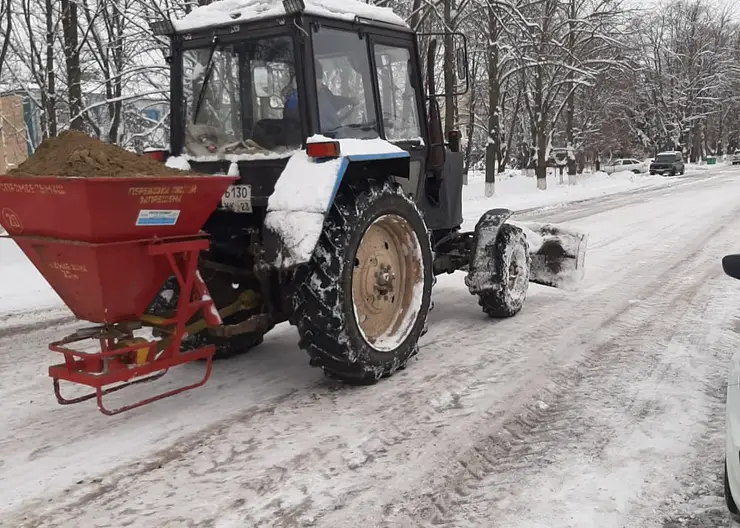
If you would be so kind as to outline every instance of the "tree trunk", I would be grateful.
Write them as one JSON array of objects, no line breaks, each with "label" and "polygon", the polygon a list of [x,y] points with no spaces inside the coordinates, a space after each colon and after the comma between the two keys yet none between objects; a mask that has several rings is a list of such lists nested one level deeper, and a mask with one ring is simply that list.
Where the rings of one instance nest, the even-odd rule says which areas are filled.
[{"label": "tree trunk", "polygon": [[[568,73],[568,80],[567,89],[569,90],[568,95],[566,114],[566,126],[567,144],[566,146],[568,159],[567,161],[569,180],[569,184],[574,184],[577,175],[577,171],[575,151],[574,122],[575,106],[575,96],[574,73],[571,69]],[[568,37],[569,61],[572,64],[575,53],[575,32],[574,21],[577,15],[575,0],[570,0],[569,11],[569,33]]]},{"label": "tree trunk", "polygon": [[119,9],[113,8],[110,13],[111,27],[111,32],[116,39],[115,45],[111,46],[110,53],[112,57],[113,69],[115,77],[112,81],[111,91],[114,101],[109,108],[110,127],[108,133],[108,141],[114,144],[119,144],[122,113],[122,84],[123,80],[120,73],[123,71],[124,59],[124,51],[123,47],[124,35],[123,21]]},{"label": "tree trunk", "polygon": [[489,103],[488,138],[486,150],[486,178],[485,193],[488,198],[495,194],[495,187],[496,165],[499,158],[500,124],[500,106],[499,57],[497,40],[498,28],[498,21],[491,7],[489,14],[488,72],[489,86]]},{"label": "tree trunk", "polygon": [[6,56],[9,48],[12,29],[14,16],[12,10],[12,5],[11,0],[6,0],[3,5],[5,5],[5,12],[0,11],[0,15],[5,14],[5,20],[0,20],[0,29],[4,29],[2,40],[0,42],[0,79],[2,79],[2,71]]},{"label": "tree trunk", "polygon": [[46,118],[46,122],[45,133],[52,137],[56,136],[58,130],[57,117],[56,85],[54,47],[55,26],[53,16],[53,0],[45,0],[46,49],[46,65],[45,65],[47,80],[46,93],[42,100],[45,99],[44,109]]},{"label": "tree trunk", "polygon": [[455,129],[456,101],[454,94],[456,90],[455,45],[453,35],[450,33],[453,29],[453,18],[452,14],[454,9],[455,0],[445,0],[444,5],[444,20],[446,25],[444,43],[444,68],[445,100],[445,133]]},{"label": "tree trunk", "polygon": [[536,122],[535,126],[536,166],[537,188],[541,190],[546,190],[547,186],[546,175],[547,177],[546,154],[547,147],[546,143],[547,139],[545,131],[545,117],[543,95],[543,91],[542,66],[537,66],[535,77],[535,111]]},{"label": "tree trunk", "polygon": [[521,106],[522,92],[521,87],[518,92],[513,112],[511,118],[511,123],[508,131],[507,142],[504,153],[501,157],[499,165],[499,172],[504,172],[506,166],[511,158],[512,145],[515,128],[516,127]]},{"label": "tree trunk", "polygon": [[421,19],[421,6],[422,0],[413,0],[412,11],[409,23],[412,29],[417,30]]},{"label": "tree trunk", "polygon": [[68,94],[70,117],[70,129],[82,131],[84,127],[84,122],[81,114],[83,109],[82,104],[80,57],[78,39],[78,26],[77,3],[73,0],[61,0],[62,17],[64,41],[64,48],[68,85]]},{"label": "tree trunk", "polygon": [[[471,164],[471,160],[474,143],[473,139],[474,139],[476,119],[476,115],[478,94],[478,90],[476,86],[472,86],[469,98],[468,110],[467,141],[465,149],[464,181],[467,185],[467,179]],[[478,60],[475,54],[473,54],[471,62],[471,71],[474,75],[478,70]]]}]

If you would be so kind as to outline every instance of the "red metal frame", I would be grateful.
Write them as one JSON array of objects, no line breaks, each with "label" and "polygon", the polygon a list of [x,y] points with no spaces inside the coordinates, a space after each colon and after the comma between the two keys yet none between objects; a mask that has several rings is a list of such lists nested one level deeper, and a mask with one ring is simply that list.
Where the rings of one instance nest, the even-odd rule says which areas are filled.
[{"label": "red metal frame", "polygon": [[[166,258],[181,288],[175,317],[162,322],[162,326],[173,327],[172,335],[164,342],[150,341],[124,344],[133,337],[133,331],[125,323],[108,325],[82,330],[60,341],[49,345],[50,350],[64,355],[65,362],[49,367],[49,376],[53,378],[55,394],[59,403],[66,406],[95,398],[101,412],[109,416],[121,413],[204,385],[210,377],[215,349],[212,345],[186,352],[181,352],[181,343],[186,331],[187,322],[199,311],[209,325],[219,325],[221,321],[204,283],[197,270],[199,252],[208,248],[208,241],[203,238],[185,240],[151,240],[148,250],[152,258]],[[205,374],[200,382],[169,391],[133,404],[110,410],[103,404],[103,396],[133,385],[153,381],[162,377],[171,367],[206,359]],[[68,399],[61,396],[60,379],[94,388],[95,392],[78,398]],[[99,340],[100,352],[91,353],[72,349],[67,346],[89,340]],[[147,348],[146,357],[142,364],[130,364],[137,361],[132,356]]]}]

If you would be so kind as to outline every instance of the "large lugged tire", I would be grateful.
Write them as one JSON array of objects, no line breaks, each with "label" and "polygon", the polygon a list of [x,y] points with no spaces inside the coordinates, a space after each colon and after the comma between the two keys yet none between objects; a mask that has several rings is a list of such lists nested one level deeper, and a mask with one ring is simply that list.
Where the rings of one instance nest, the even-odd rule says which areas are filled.
[{"label": "large lugged tire", "polygon": [[485,313],[494,318],[510,318],[520,312],[525,302],[529,286],[530,270],[530,261],[529,246],[525,233],[519,228],[510,224],[504,224],[500,229],[496,243],[494,252],[496,276],[494,281],[500,285],[498,289],[479,294],[479,303]]},{"label": "large lugged tire", "polygon": [[292,319],[300,334],[300,347],[308,352],[312,365],[322,368],[328,376],[353,384],[371,384],[403,368],[418,351],[418,340],[423,335],[430,306],[433,281],[433,258],[427,228],[415,204],[406,197],[397,184],[368,181],[344,182],[325,221],[323,230],[312,259],[299,278],[301,282],[294,295],[294,315]]}]

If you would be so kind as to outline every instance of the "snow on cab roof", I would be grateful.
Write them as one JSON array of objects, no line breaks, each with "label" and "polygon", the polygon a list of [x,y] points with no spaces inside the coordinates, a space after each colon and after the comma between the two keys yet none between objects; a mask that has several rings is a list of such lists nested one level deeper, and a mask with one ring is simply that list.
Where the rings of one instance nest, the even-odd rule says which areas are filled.
[{"label": "snow on cab roof", "polygon": [[[284,16],[286,13],[281,0],[220,0],[211,4],[199,7],[181,19],[173,22],[176,32],[185,32],[203,28],[242,23],[246,21],[263,19]],[[363,3],[357,0],[305,0],[306,7],[304,12],[311,15],[322,16],[352,22],[358,17],[400,26],[408,27],[405,21],[388,8]]]}]

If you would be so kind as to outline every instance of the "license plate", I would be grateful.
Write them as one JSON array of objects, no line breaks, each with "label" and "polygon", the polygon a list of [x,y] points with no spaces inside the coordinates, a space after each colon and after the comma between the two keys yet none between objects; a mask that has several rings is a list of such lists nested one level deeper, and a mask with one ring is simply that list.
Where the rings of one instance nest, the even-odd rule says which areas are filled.
[{"label": "license plate", "polygon": [[237,213],[252,213],[252,202],[251,185],[233,185],[228,188],[222,198],[221,203],[224,208]]}]

